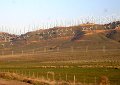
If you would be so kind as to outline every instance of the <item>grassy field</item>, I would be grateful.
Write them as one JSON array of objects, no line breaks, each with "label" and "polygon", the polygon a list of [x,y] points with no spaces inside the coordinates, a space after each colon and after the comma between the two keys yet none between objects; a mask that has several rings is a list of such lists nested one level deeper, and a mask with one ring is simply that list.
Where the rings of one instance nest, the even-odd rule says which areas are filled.
[{"label": "grassy field", "polygon": [[[13,72],[19,74],[21,74],[27,76],[33,77],[33,76],[37,78],[40,77],[40,78],[43,77],[46,79],[47,79],[47,73],[49,72],[53,72],[55,73],[54,77],[55,77],[54,79],[58,81],[64,80],[65,81],[73,82],[74,78],[74,74],[76,78],[76,82],[89,83],[95,83],[95,81],[98,83],[100,79],[101,76],[107,76],[109,78],[111,85],[113,82],[113,85],[116,84],[118,85],[120,82],[120,68],[115,67],[116,65],[120,65],[120,63],[116,62],[117,63],[112,64],[112,62],[108,62],[104,63],[105,62],[97,63],[93,62],[85,63],[86,62],[78,63],[48,63],[32,62],[1,62],[0,69],[1,72],[11,72],[11,73]],[[53,80],[52,76],[53,75],[49,74],[49,78],[52,80]],[[67,79],[66,77],[67,75]]]},{"label": "grassy field", "polygon": [[[31,44],[24,47],[14,47],[13,45],[12,49],[5,48],[1,47],[0,58],[0,71],[3,72],[7,72],[14,73],[18,74],[35,78],[42,78],[46,80],[64,81],[71,82],[79,82],[84,84],[88,84],[93,83],[91,84],[99,83],[101,75],[102,76],[106,76],[109,80],[111,85],[119,85],[120,83],[120,43],[113,41],[109,40],[104,37],[99,35],[98,36],[94,35],[96,36],[87,36],[83,37],[87,40],[91,40],[92,38],[92,42],[83,41],[79,41],[71,42],[68,40],[62,40],[56,41],[58,40],[52,40],[49,42],[43,42],[31,43]],[[53,72],[54,74],[54,79],[53,76]],[[105,41],[101,41],[104,40],[105,38]]]},{"label": "grassy field", "polygon": [[53,51],[47,50],[46,52],[40,51],[36,51],[33,53],[32,51],[28,52],[30,51],[25,51],[22,53],[21,51],[21,53],[5,55],[1,55],[0,60],[1,61],[33,61],[46,62],[50,62],[52,63],[60,61],[61,62],[80,62],[82,61],[91,62],[95,61],[93,62],[104,62],[102,61],[106,62],[111,61],[115,62],[119,62],[120,50],[118,49],[111,49],[113,50],[109,49],[105,50],[101,49],[95,50],[85,50],[87,49],[79,50],[73,50],[69,49],[68,51],[64,50],[60,51],[62,50],[58,51]]},{"label": "grassy field", "polygon": [[[20,74],[31,77],[48,79],[52,80],[61,81],[73,82],[74,80],[74,75],[76,80],[76,82],[87,83],[94,83],[99,82],[101,76],[107,76],[110,81],[111,84],[114,85],[119,85],[120,83],[120,62],[119,60],[120,52],[119,50],[111,51],[105,51],[107,52],[99,51],[92,51],[88,50],[90,51],[85,52],[87,51],[80,52],[82,51],[70,52],[38,52],[30,54],[23,54],[17,55],[19,54],[13,55],[9,55],[1,56],[0,59],[0,71],[3,72],[8,72]],[[50,73],[54,73],[54,78],[53,80],[53,75]],[[48,78],[47,76],[48,73]]]}]

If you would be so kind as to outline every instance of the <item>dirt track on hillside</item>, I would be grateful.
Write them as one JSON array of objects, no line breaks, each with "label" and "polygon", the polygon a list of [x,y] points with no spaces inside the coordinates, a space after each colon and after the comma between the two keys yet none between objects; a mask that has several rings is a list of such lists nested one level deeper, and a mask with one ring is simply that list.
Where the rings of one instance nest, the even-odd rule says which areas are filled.
[{"label": "dirt track on hillside", "polygon": [[23,82],[12,80],[10,80],[0,79],[0,85],[31,85],[33,84],[28,84]]}]

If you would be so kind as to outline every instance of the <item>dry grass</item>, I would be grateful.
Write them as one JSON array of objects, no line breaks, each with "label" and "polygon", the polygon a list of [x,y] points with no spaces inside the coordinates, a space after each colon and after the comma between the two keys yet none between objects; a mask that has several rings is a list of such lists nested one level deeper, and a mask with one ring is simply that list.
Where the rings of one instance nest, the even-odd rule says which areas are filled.
[{"label": "dry grass", "polygon": [[27,77],[13,73],[6,72],[2,72],[1,74],[0,72],[0,78],[6,79],[15,80],[27,83],[35,85],[71,85],[68,83],[63,81],[61,82],[52,81],[43,79],[38,78],[40,79]]},{"label": "dry grass", "polygon": [[101,76],[100,81],[100,85],[110,85],[110,83],[108,77],[104,76]]}]

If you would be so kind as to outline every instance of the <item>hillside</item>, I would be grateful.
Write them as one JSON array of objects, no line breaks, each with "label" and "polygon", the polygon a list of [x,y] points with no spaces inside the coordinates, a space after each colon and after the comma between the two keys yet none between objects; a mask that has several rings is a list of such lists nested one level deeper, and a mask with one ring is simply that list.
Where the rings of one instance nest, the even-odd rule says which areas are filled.
[{"label": "hillside", "polygon": [[4,32],[0,32],[0,42],[10,42],[13,38],[17,37],[17,35],[11,34]]},{"label": "hillside", "polygon": [[[77,26],[61,27],[56,27],[48,29],[42,30],[44,29],[36,30],[38,31],[29,32],[25,34],[23,34],[19,36],[12,35],[8,34],[4,34],[6,37],[7,35],[7,41],[8,39],[10,40],[9,42],[5,42],[5,44],[4,48],[6,48],[6,50],[22,50],[22,49],[26,50],[37,49],[41,50],[45,48],[45,47],[49,50],[53,50],[58,48],[63,49],[69,50],[67,49],[71,47],[82,49],[87,47],[88,45],[89,49],[100,49],[104,46],[108,49],[119,49],[120,47],[120,29],[119,25],[120,25],[119,21],[111,23],[102,25],[96,24],[91,23],[81,24]],[[2,51],[3,47],[3,46],[1,46],[0,48]],[[19,49],[16,48],[20,47],[19,48]]]}]

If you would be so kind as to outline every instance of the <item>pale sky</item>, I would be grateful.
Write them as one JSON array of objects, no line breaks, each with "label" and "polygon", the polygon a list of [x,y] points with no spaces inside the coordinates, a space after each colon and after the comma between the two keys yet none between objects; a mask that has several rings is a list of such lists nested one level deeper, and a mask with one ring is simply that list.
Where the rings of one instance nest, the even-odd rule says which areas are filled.
[{"label": "pale sky", "polygon": [[[58,25],[60,26],[63,25],[71,25],[81,23],[82,20],[84,22],[89,21],[99,23],[107,23],[108,21],[112,21],[116,19],[119,20],[120,16],[120,0],[0,0],[0,31],[8,32],[18,34],[33,30],[35,30],[39,28],[46,28]],[[99,18],[103,20],[99,21]],[[94,19],[96,20],[91,20],[91,18]]]}]

